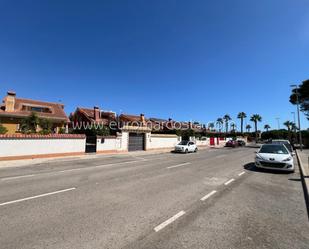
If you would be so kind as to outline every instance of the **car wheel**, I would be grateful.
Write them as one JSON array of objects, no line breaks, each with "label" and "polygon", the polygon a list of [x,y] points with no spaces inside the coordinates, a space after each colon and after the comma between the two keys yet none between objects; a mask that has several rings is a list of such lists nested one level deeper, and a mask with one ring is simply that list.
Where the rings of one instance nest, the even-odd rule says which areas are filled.
[{"label": "car wheel", "polygon": [[198,150],[198,148],[195,148],[194,152],[196,153]]}]

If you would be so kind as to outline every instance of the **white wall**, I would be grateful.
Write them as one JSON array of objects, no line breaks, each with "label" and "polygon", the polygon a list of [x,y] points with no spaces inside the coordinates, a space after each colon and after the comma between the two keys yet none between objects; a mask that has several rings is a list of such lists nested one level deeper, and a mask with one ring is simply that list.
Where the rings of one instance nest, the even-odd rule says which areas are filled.
[{"label": "white wall", "polygon": [[179,137],[175,135],[155,134],[152,134],[148,133],[146,136],[146,149],[153,149],[168,148],[172,148],[181,141],[181,137]]},{"label": "white wall", "polygon": [[85,153],[85,138],[72,139],[68,138],[63,139],[59,138],[60,139],[52,138],[40,138],[36,139],[30,138],[18,138],[6,139],[0,138],[0,157],[21,156],[39,155],[48,154],[73,153]]},{"label": "white wall", "polygon": [[117,136],[112,137],[107,137],[97,138],[97,152],[112,151],[127,151],[128,147],[128,132],[121,132],[123,133],[118,133]]},{"label": "white wall", "polygon": [[197,140],[195,141],[197,146],[206,146],[210,144],[209,142],[210,142],[209,138],[205,139],[207,140]]}]

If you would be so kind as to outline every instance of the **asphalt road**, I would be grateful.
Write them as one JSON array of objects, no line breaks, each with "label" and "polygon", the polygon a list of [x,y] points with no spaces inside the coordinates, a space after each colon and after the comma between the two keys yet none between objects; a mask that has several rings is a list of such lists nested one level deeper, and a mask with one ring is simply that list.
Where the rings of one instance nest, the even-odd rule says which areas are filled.
[{"label": "asphalt road", "polygon": [[255,149],[246,148],[228,149],[224,148],[200,151],[196,154],[119,155],[85,160],[55,160],[45,163],[20,167],[11,167],[0,169],[0,249],[18,248],[90,249],[99,248],[178,248],[236,248],[309,249],[309,225],[302,187],[298,170],[293,174],[286,174],[264,171],[257,171],[252,164]]}]

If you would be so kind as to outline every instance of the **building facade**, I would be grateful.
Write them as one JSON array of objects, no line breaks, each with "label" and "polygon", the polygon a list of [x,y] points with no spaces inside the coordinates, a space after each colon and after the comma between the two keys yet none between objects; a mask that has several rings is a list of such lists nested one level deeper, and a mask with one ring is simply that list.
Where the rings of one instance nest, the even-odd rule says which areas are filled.
[{"label": "building facade", "polygon": [[[2,103],[0,106],[0,122],[7,130],[7,134],[11,134],[20,133],[20,126],[23,120],[27,117],[32,113],[36,113],[39,118],[44,119],[48,119],[52,125],[52,129],[53,133],[58,133],[61,128],[65,128],[69,120],[64,111],[64,105],[59,103],[46,102],[42,101],[21,98],[17,98],[15,92],[9,91],[4,98]],[[38,130],[40,129],[38,126]]]}]

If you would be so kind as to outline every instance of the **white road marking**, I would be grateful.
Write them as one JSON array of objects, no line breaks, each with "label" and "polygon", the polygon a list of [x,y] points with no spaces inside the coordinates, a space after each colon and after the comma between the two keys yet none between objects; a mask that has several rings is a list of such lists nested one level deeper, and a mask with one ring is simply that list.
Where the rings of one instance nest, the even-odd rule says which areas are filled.
[{"label": "white road marking", "polygon": [[154,232],[158,232],[159,231],[173,222],[177,219],[185,214],[185,211],[181,211],[169,219],[162,223],[153,229],[156,231]]},{"label": "white road marking", "polygon": [[2,206],[16,203],[29,200],[38,198],[47,196],[56,194],[65,192],[75,190],[76,188],[74,187],[72,188],[70,188],[57,191],[53,192],[51,192],[39,195],[28,197],[20,199],[7,202],[1,203],[0,202],[0,206]]},{"label": "white road marking", "polygon": [[244,172],[242,172],[237,175],[240,176],[246,173]]},{"label": "white road marking", "polygon": [[1,180],[5,181],[6,180],[12,180],[22,178],[39,176],[46,175],[53,175],[61,173],[65,173],[70,172],[84,170],[95,168],[108,167],[117,165],[122,164],[127,164],[131,163],[148,161],[150,159],[146,159],[142,160],[128,161],[123,162],[115,163],[101,165],[89,166],[87,167],[69,169],[58,171],[47,172],[38,174],[26,175],[18,176],[14,177],[10,177],[2,178]]},{"label": "white road marking", "polygon": [[227,185],[233,182],[234,181],[236,180],[234,179],[230,179],[230,180],[224,183],[224,185]]},{"label": "white road marking", "polygon": [[9,177],[1,178],[2,181],[11,180],[23,178],[31,177],[36,176],[34,174],[31,174],[27,175],[15,176]]},{"label": "white road marking", "polygon": [[212,191],[200,199],[202,201],[204,201],[213,195],[218,191],[214,190]]},{"label": "white road marking", "polygon": [[167,169],[175,168],[180,167],[191,164],[190,162],[186,162],[186,163],[179,164],[172,166],[167,167]]}]

